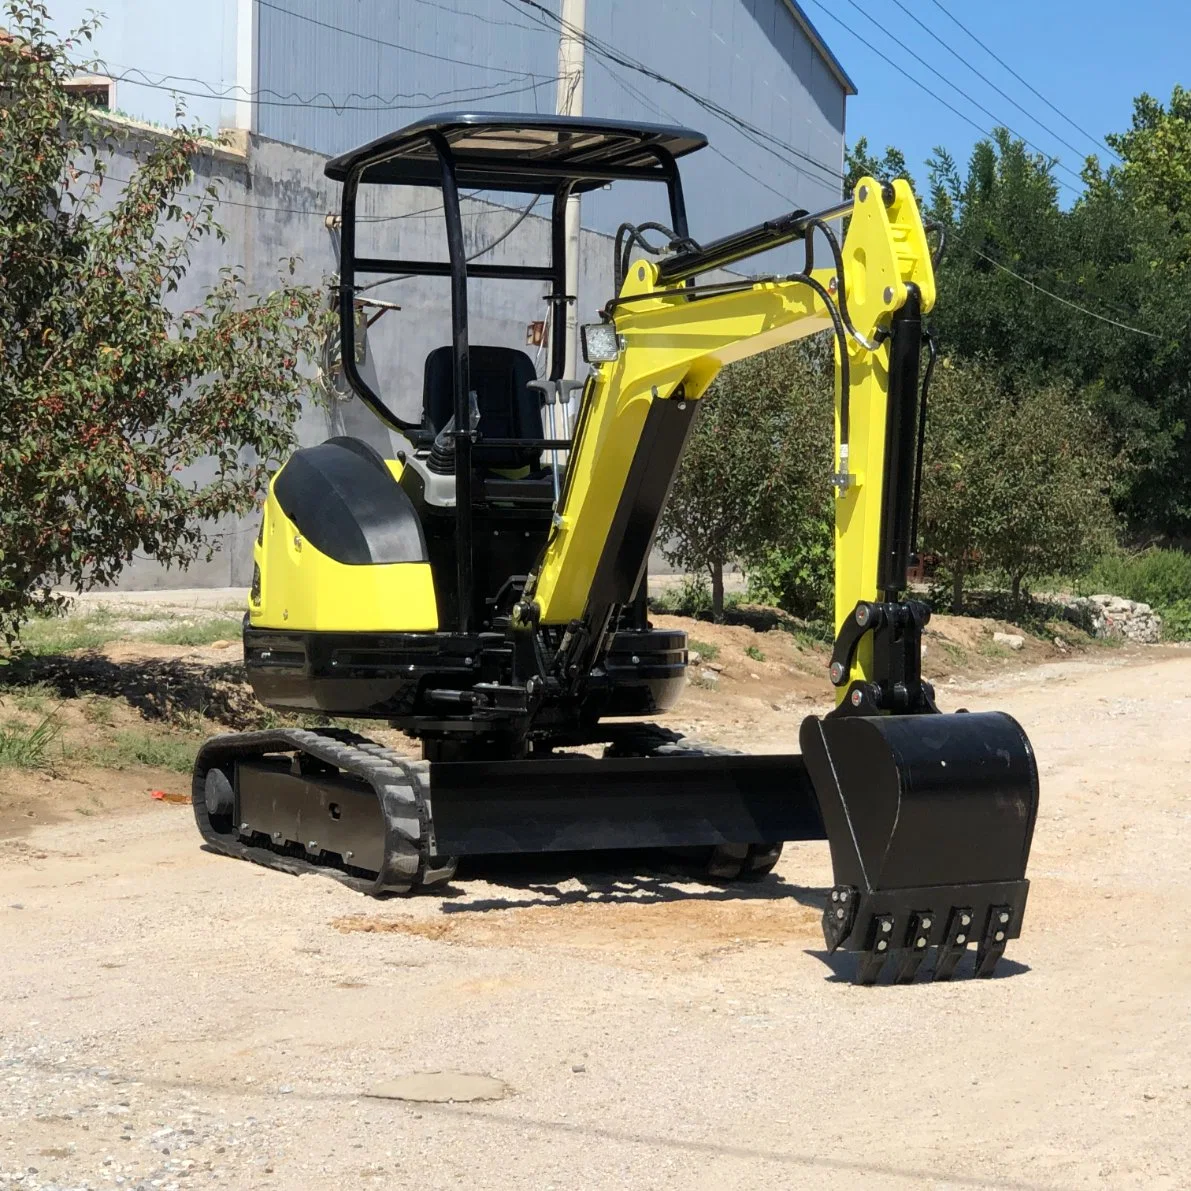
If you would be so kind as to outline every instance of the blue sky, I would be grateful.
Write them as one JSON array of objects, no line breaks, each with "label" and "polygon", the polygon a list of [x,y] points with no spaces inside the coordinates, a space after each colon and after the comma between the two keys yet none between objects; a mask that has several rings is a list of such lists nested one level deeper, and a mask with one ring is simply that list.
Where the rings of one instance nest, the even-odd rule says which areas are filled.
[{"label": "blue sky", "polygon": [[[898,38],[1007,125],[1078,174],[1087,151],[1107,155],[1032,94],[980,48],[930,0],[901,0],[902,4],[1014,100],[1078,150],[1075,154],[985,83],[929,36],[892,0],[801,0],[805,10],[854,81],[859,93],[848,101],[847,126],[849,145],[863,135],[878,153],[889,143],[902,149],[920,186],[926,183],[925,161],[936,145],[946,146],[963,168],[979,132],[903,76],[903,69],[986,129],[995,122],[940,80],[891,39]],[[1176,82],[1191,87],[1191,3],[1154,0],[1111,3],[1106,0],[938,0],[956,17],[1062,112],[1096,137],[1128,127],[1134,96],[1145,90],[1165,102]],[[901,67],[895,70],[849,32],[853,29]],[[1056,177],[1078,188],[1078,181],[1058,167]],[[1072,190],[1060,191],[1064,204],[1074,200]]]}]

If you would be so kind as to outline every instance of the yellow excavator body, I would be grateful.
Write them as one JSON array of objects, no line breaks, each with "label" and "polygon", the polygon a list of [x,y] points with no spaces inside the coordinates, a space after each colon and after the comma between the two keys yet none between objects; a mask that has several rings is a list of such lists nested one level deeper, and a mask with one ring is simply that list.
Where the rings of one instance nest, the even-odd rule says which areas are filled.
[{"label": "yellow excavator body", "polygon": [[[1032,746],[1018,724],[1000,712],[942,715],[919,668],[928,607],[909,593],[906,571],[915,546],[931,337],[923,321],[935,304],[935,261],[909,184],[863,178],[841,204],[817,214],[799,210],[702,244],[689,231],[677,161],[706,143],[690,129],[589,119],[464,114],[425,120],[329,162],[327,174],[343,184],[339,306],[344,376],[355,393],[406,445],[391,458],[348,436],[297,451],[273,477],[265,503],[244,635],[246,671],[260,700],[275,708],[386,721],[421,742],[420,762],[343,728],[286,728],[216,737],[201,749],[193,776],[196,823],[211,848],[289,872],[321,871],[369,894],[432,888],[452,879],[459,856],[624,849],[681,851],[713,879],[764,878],[789,839],[827,839],[836,882],[824,899],[825,943],[857,953],[857,980],[912,980],[927,953],[945,979],[974,951],[974,972],[988,976],[1023,921],[1038,782]],[[835,452],[828,466],[835,494],[835,642],[829,667],[837,708],[801,722],[798,753],[751,757],[696,743],[648,721],[680,698],[688,659],[685,634],[649,622],[646,569],[665,502],[701,404],[723,366],[821,332],[835,340]],[[673,226],[624,224],[614,246],[616,285],[597,321],[582,327],[587,377],[566,377],[564,337],[553,336],[544,378],[521,350],[469,341],[468,286],[485,279],[547,282],[555,327],[567,310],[565,210],[571,196],[617,180],[654,181],[667,188]],[[421,420],[402,419],[359,369],[360,275],[448,275],[452,298],[450,339],[426,357]],[[355,247],[360,191],[395,184],[442,189],[448,263],[365,257]],[[549,195],[555,234],[549,262],[491,262],[466,253],[458,202],[460,187]],[[795,241],[806,245],[802,270],[748,277],[732,266]]]}]

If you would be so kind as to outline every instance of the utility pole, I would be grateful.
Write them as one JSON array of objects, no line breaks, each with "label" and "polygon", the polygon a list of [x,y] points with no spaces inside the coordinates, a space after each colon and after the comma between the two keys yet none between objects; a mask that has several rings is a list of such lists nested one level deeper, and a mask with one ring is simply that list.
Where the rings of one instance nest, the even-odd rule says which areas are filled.
[{"label": "utility pole", "polygon": [[[561,27],[558,58],[556,113],[565,116],[581,116],[583,112],[583,98],[585,43],[585,16],[586,0],[561,0]],[[550,334],[558,333],[560,323],[566,346],[565,377],[576,377],[577,343],[577,313],[581,216],[580,197],[572,194],[566,206],[566,292],[575,298],[561,307],[555,305]]]}]

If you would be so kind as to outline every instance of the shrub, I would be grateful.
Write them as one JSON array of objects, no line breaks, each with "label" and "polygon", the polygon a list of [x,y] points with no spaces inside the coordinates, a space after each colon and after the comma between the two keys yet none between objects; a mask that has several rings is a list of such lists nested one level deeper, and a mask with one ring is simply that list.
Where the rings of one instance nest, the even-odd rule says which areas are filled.
[{"label": "shrub", "polygon": [[832,621],[833,615],[834,591],[834,546],[830,504],[822,516],[807,516],[799,519],[797,532],[790,534],[787,542],[760,555],[747,569],[748,597],[751,601],[777,607],[803,619]]},{"label": "shrub", "polygon": [[1150,604],[1156,608],[1172,606],[1181,601],[1191,601],[1191,554],[1180,550],[1151,548],[1138,553],[1115,552],[1102,556],[1080,582],[1079,587],[1082,594],[1111,594]]}]

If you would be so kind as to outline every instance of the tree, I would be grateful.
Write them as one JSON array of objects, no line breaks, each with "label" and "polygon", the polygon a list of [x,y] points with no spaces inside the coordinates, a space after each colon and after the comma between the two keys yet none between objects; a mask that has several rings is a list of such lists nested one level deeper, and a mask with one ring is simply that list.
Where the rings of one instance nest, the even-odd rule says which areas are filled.
[{"label": "tree", "polygon": [[663,552],[677,566],[709,574],[715,619],[723,619],[723,569],[732,560],[758,564],[784,544],[792,546],[820,512],[831,469],[832,412],[830,350],[822,344],[792,344],[727,366],[703,398],[660,528]]},{"label": "tree", "polygon": [[895,147],[887,146],[883,156],[878,158],[869,152],[867,138],[860,137],[854,145],[845,150],[845,164],[844,195],[851,195],[861,177],[870,176],[881,182],[888,182],[900,178],[906,179],[913,185],[903,153]]},{"label": "tree", "polygon": [[995,572],[1007,580],[1016,601],[1027,577],[1056,573],[1074,574],[1112,543],[1114,520],[1107,491],[1113,461],[1101,421],[1069,384],[1057,380],[1012,391],[991,362],[944,359],[936,370],[930,393],[923,478],[921,537],[924,550],[939,555],[952,579],[952,612],[962,611],[966,581],[974,569]]},{"label": "tree", "polygon": [[1057,573],[1074,577],[1115,543],[1115,521],[1108,493],[1114,459],[1108,447],[1105,427],[1087,400],[1061,379],[1028,388],[1010,401],[1008,410],[996,422],[991,447],[998,474],[1013,486],[994,506],[986,559],[1009,582],[1012,598],[1018,602],[1026,577]]},{"label": "tree", "polygon": [[[171,305],[198,241],[223,235],[214,218],[218,194],[209,186],[195,199],[183,193],[203,144],[197,130],[181,125],[146,152],[116,201],[105,209],[100,195],[119,133],[63,86],[78,68],[70,61],[97,26],[92,21],[64,40],[53,35],[41,0],[6,0],[10,41],[0,47],[0,346],[0,630],[10,641],[29,614],[55,604],[52,587],[63,582],[79,590],[113,581],[137,550],[162,564],[183,566],[212,549],[211,520],[251,509],[270,470],[294,443],[293,426],[308,388],[298,363],[317,346],[322,300],[319,290],[286,282],[264,297],[248,295],[241,270],[226,267],[198,307],[178,310]],[[210,478],[197,480],[190,468],[204,460]]]},{"label": "tree", "polygon": [[[974,148],[965,174],[942,148],[931,159],[929,214],[948,227],[948,248],[939,277],[939,300],[933,319],[945,351],[970,358],[981,357],[1001,372],[1003,385],[1023,389],[1061,378],[1085,394],[1123,464],[1111,481],[1114,505],[1136,529],[1154,526],[1172,534],[1191,527],[1191,439],[1184,424],[1191,393],[1191,279],[1183,263],[1191,256],[1179,234],[1181,168],[1176,161],[1191,148],[1186,118],[1187,96],[1176,93],[1169,112],[1145,96],[1138,100],[1133,132],[1106,138],[1118,152],[1136,157],[1104,173],[1093,157],[1084,168],[1085,190],[1069,209],[1062,209],[1051,163],[1001,129]],[[1160,168],[1156,159],[1166,152],[1173,158]]]}]

